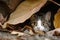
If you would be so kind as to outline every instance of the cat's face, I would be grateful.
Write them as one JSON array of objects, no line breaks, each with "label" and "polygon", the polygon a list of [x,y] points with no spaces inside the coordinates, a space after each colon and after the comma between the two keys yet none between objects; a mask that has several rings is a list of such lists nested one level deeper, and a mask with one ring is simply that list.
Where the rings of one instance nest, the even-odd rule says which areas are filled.
[{"label": "cat's face", "polygon": [[31,25],[33,26],[34,30],[41,30],[47,32],[45,31],[49,31],[50,21],[51,12],[47,12],[47,13],[41,16],[34,14],[31,18]]}]

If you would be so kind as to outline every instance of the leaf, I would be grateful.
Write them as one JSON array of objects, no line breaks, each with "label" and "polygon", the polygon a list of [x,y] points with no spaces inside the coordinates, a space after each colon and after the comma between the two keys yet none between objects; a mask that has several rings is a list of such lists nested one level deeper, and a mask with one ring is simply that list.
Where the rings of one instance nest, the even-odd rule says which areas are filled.
[{"label": "leaf", "polygon": [[54,24],[55,29],[56,28],[60,28],[60,7],[59,9],[55,15],[54,18],[54,23],[53,21]]},{"label": "leaf", "polygon": [[[16,7],[17,7],[19,3],[22,3],[20,2],[24,0],[7,0],[6,2],[11,10],[12,11],[14,11]],[[3,1],[4,1],[5,0],[3,0]]]},{"label": "leaf", "polygon": [[29,18],[35,13],[40,10],[40,8],[48,1],[46,0],[41,0],[34,2],[30,2],[26,1],[22,2],[16,9],[10,16],[9,21],[7,21],[7,23],[12,24],[16,24],[21,23],[28,19]]}]

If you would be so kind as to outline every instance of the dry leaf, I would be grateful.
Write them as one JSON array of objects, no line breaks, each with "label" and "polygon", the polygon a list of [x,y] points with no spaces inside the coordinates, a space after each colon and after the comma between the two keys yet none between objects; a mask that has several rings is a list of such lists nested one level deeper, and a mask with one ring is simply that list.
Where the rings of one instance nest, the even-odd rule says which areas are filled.
[{"label": "dry leaf", "polygon": [[25,21],[29,18],[35,13],[40,10],[43,5],[48,1],[46,0],[38,0],[40,1],[33,2],[23,1],[16,9],[10,16],[9,20],[2,26],[2,28],[6,28],[7,22],[9,24],[13,24],[13,25],[24,22]]},{"label": "dry leaf", "polygon": [[6,23],[12,24],[16,24],[24,22],[26,20],[32,16],[30,15],[32,15],[36,12],[40,10],[40,8],[48,1],[46,0],[41,0],[34,2],[30,2],[26,1],[22,2],[16,9],[10,16],[9,21]]},{"label": "dry leaf", "polygon": [[21,1],[24,1],[22,0],[7,0],[6,2],[11,10],[12,11],[16,10],[15,9]]},{"label": "dry leaf", "polygon": [[54,27],[56,28],[60,28],[60,7],[59,9],[55,15],[54,18]]}]

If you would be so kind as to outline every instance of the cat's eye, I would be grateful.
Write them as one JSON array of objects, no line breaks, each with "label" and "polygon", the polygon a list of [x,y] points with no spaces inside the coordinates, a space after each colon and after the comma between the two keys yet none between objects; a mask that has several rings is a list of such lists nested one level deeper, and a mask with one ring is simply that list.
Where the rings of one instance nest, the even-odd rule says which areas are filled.
[{"label": "cat's eye", "polygon": [[37,22],[34,22],[34,26],[36,23]]},{"label": "cat's eye", "polygon": [[42,25],[46,24],[44,23],[46,22],[42,22]]},{"label": "cat's eye", "polygon": [[44,26],[44,23],[43,24]]}]

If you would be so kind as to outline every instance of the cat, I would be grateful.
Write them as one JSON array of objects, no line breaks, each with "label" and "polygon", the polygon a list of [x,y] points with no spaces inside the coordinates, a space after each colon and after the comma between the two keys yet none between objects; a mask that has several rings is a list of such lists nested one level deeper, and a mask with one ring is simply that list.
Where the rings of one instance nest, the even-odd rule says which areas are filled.
[{"label": "cat", "polygon": [[[51,25],[50,22],[51,12],[49,10],[47,13],[43,15],[39,15],[38,13],[32,15],[30,19],[31,23],[31,25],[32,25],[34,30],[36,31],[40,30],[46,32],[50,30],[49,27]],[[43,13],[42,12],[42,14],[43,14]]]}]

